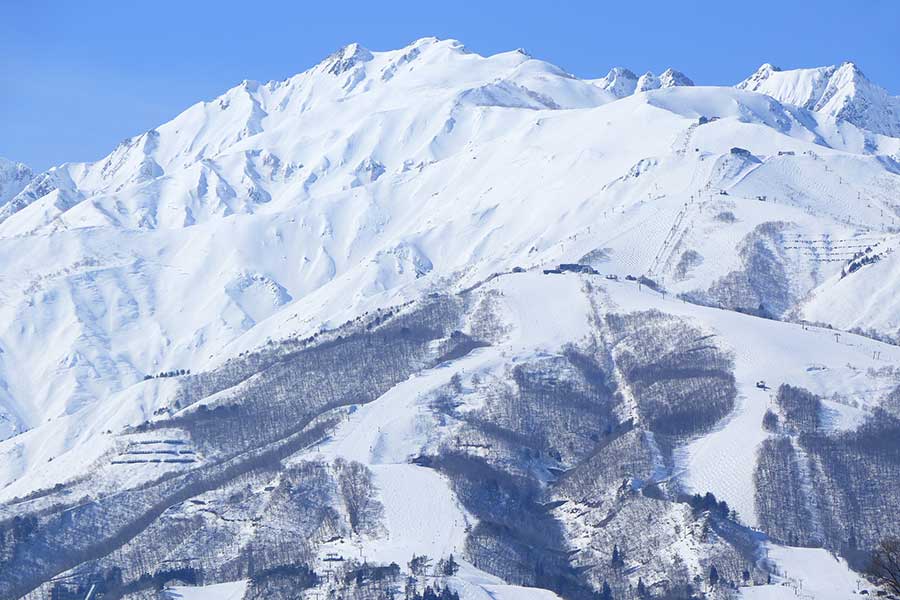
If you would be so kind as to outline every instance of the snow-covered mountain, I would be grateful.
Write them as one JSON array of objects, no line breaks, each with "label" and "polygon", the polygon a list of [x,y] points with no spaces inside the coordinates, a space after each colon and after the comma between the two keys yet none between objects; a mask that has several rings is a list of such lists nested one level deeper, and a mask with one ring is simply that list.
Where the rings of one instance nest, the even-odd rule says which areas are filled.
[{"label": "snow-covered mountain", "polygon": [[[298,76],[265,84],[247,81],[120,145],[98,162],[64,164],[37,175],[2,163],[0,217],[0,597],[59,597],[63,593],[147,597],[170,578],[208,586],[232,581],[238,597],[295,597],[298,589],[373,597],[398,584],[399,571],[359,571],[396,562],[405,575],[412,554],[459,561],[461,569],[441,579],[467,599],[529,596],[577,598],[681,595],[787,597],[800,587],[817,598],[843,598],[860,585],[854,571],[881,536],[897,527],[879,518],[895,505],[900,466],[892,453],[900,410],[898,281],[900,136],[868,119],[890,104],[857,82],[851,99],[869,98],[868,112],[832,110],[810,75],[752,77],[737,87],[696,87],[680,72],[643,76],[618,68],[601,80],[584,80],[517,50],[483,58],[455,41],[426,38],[397,51],[373,52],[353,43]],[[325,583],[300,568],[333,574]]]},{"label": "snow-covered mountain", "polygon": [[589,81],[595,85],[607,91],[617,98],[622,98],[631,94],[663,88],[682,86],[693,86],[694,84],[689,78],[682,73],[669,68],[658,76],[649,71],[639,77],[626,68],[614,67],[605,77]]},{"label": "snow-covered mountain", "polygon": [[[161,127],[122,142],[109,156],[92,164],[66,164],[39,176],[0,213],[4,236],[66,228],[113,225],[146,228],[184,227],[213,217],[259,212],[275,195],[297,201],[312,194],[337,192],[375,181],[387,170],[413,169],[418,163],[454,149],[461,135],[454,132],[456,112],[478,112],[478,107],[549,109],[594,107],[611,100],[611,96],[549,64],[517,51],[486,58],[471,54],[459,42],[424,39],[400,51],[373,54],[356,44],[349,45],[312,69],[284,81],[265,84],[246,81],[211,102],[200,102]],[[271,180],[278,180],[278,189],[269,190]],[[27,214],[16,214],[36,203]]]},{"label": "snow-covered mountain", "polygon": [[2,206],[19,194],[32,179],[34,175],[29,167],[22,163],[16,163],[4,158],[0,157],[0,206]]},{"label": "snow-covered mountain", "polygon": [[751,76],[738,84],[738,88],[766,94],[780,101],[825,114],[839,120],[846,121],[874,132],[896,137],[900,136],[900,97],[891,96],[881,87],[869,81],[859,68],[853,62],[846,62],[840,65],[808,69],[796,69],[783,71],[767,63],[763,65]]}]

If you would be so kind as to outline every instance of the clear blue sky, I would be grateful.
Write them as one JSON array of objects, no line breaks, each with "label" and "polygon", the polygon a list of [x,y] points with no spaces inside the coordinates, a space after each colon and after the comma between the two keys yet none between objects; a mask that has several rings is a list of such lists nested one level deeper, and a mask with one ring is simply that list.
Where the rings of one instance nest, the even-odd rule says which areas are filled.
[{"label": "clear blue sky", "polygon": [[307,1],[93,0],[0,0],[0,155],[43,169],[65,161],[96,160],[110,151],[120,140],[165,122],[196,101],[214,97],[244,79],[278,80],[306,69],[346,43],[356,41],[373,50],[394,49],[426,35],[457,38],[478,53],[487,54],[523,47],[535,56],[557,64],[580,76],[599,76],[618,64],[636,71],[660,71],[669,66],[682,70],[700,84],[733,84],[753,72],[764,61],[786,68],[855,61],[870,78],[896,94],[900,93],[900,0],[801,0],[569,2],[521,0],[517,2],[421,0],[417,2],[374,0]]}]

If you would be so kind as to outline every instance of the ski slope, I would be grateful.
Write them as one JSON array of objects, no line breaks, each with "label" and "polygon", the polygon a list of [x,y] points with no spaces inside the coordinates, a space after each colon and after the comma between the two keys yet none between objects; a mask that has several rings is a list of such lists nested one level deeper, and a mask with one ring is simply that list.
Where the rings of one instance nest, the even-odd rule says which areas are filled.
[{"label": "ski slope", "polygon": [[[708,490],[737,510],[740,520],[751,527],[756,525],[753,476],[757,447],[769,435],[762,427],[763,414],[773,403],[777,386],[783,383],[804,388],[825,396],[825,404],[830,416],[828,424],[833,430],[852,429],[862,421],[874,405],[855,407],[828,399],[832,395],[845,399],[886,396],[891,389],[889,378],[880,383],[867,372],[900,361],[900,348],[859,336],[842,334],[837,342],[833,332],[821,328],[761,319],[733,312],[695,305],[661,295],[645,287],[638,289],[637,284],[625,282],[607,285],[611,308],[629,312],[656,308],[668,313],[685,316],[709,331],[734,355],[739,404],[725,422],[712,432],[683,447],[676,457],[675,477],[685,485],[688,491],[704,494]],[[771,389],[765,390],[755,387],[758,381],[767,382]],[[879,359],[874,358],[873,351],[882,352]]]},{"label": "ski slope", "polygon": [[871,584],[849,569],[844,561],[835,557],[821,549],[798,548],[769,545],[766,554],[779,565],[779,574],[771,585],[756,586],[740,588],[740,597],[751,600],[779,600],[793,598],[809,598],[817,600],[840,600],[853,597],[863,590],[873,593]]},{"label": "ski slope", "polygon": [[164,589],[164,596],[173,600],[241,600],[244,596],[248,583],[247,581],[237,581],[233,582],[203,586],[174,586]]}]

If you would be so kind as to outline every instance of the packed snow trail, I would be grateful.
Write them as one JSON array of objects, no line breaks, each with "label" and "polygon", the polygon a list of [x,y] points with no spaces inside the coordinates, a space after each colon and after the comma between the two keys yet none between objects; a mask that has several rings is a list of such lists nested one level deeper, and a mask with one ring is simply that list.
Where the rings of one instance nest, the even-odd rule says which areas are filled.
[{"label": "packed snow trail", "polygon": [[777,564],[778,574],[773,577],[773,584],[740,588],[740,597],[745,600],[841,600],[847,600],[856,596],[860,590],[869,590],[867,594],[874,595],[871,584],[850,569],[845,561],[834,556],[824,549],[814,548],[785,547],[773,544],[766,544],[767,556]]},{"label": "packed snow trail", "polygon": [[205,586],[174,586],[165,588],[163,592],[164,597],[173,600],[242,600],[249,584],[247,580],[236,581]]}]

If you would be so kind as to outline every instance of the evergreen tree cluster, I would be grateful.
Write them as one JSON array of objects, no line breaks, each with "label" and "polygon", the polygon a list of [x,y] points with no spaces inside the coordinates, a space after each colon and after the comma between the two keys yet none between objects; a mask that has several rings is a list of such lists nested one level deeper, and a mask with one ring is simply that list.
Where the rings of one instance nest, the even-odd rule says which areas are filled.
[{"label": "evergreen tree cluster", "polygon": [[144,381],[156,378],[165,378],[182,376],[190,374],[190,369],[176,369],[178,370],[167,371],[161,372],[155,375],[148,374],[143,377]]},{"label": "evergreen tree cluster", "polygon": [[707,511],[724,519],[729,518],[730,514],[730,508],[725,500],[718,501],[713,493],[708,492],[704,495],[697,493],[690,497],[689,503],[695,512],[702,512]]}]

